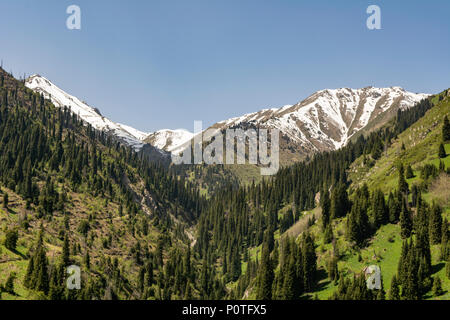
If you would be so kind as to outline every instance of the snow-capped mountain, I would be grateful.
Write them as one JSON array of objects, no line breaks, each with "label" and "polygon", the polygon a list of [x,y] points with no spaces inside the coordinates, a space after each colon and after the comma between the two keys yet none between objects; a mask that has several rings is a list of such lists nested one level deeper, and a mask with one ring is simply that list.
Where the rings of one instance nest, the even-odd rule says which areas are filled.
[{"label": "snow-capped mountain", "polygon": [[102,116],[98,109],[92,107],[75,97],[65,92],[47,79],[39,75],[33,75],[26,80],[25,85],[34,91],[43,94],[44,97],[50,99],[56,107],[61,107],[65,106],[69,108],[82,119],[94,128],[114,135],[128,145],[133,147],[136,151],[141,150],[145,143],[144,140],[149,134],[140,131],[126,125],[116,123]]},{"label": "snow-capped mountain", "polygon": [[[294,105],[286,105],[280,108],[266,109],[216,123],[210,129],[222,130],[236,127],[276,128],[280,130],[280,153],[288,153],[284,162],[299,160],[308,154],[320,151],[335,150],[345,145],[351,138],[355,134],[369,125],[377,121],[383,123],[393,117],[399,108],[403,109],[411,107],[429,95],[408,92],[399,87],[381,88],[367,87],[360,89],[341,88],[333,90],[327,89],[316,92],[304,100]],[[182,152],[181,148],[172,152]]]},{"label": "snow-capped mountain", "polygon": [[[411,107],[429,95],[408,92],[399,87],[381,88],[368,87],[360,89],[339,88],[333,90],[329,89],[318,91],[302,101],[294,105],[286,105],[280,108],[267,109],[222,121],[215,124],[207,129],[223,130],[229,128],[278,128],[281,134],[280,145],[280,154],[285,155],[281,161],[285,163],[300,160],[309,154],[320,151],[334,150],[343,146],[358,132],[383,123],[393,117],[399,108],[403,109]],[[126,125],[114,122],[102,116],[98,109],[65,92],[44,77],[38,75],[34,75],[27,79],[25,85],[29,88],[42,94],[49,99],[58,107],[66,106],[86,122],[96,129],[112,134],[137,151],[144,149],[148,150],[154,148],[165,156],[169,153],[182,153],[195,134],[183,129],[172,130],[166,129],[150,133],[143,132]],[[151,145],[143,148],[146,144]],[[147,152],[156,152],[152,150]]]},{"label": "snow-capped mountain", "polygon": [[146,137],[145,142],[150,144],[159,149],[164,150],[168,152],[172,152],[174,150],[178,148],[193,138],[194,134],[184,129],[178,129],[174,130],[168,129],[163,129],[150,134]]}]

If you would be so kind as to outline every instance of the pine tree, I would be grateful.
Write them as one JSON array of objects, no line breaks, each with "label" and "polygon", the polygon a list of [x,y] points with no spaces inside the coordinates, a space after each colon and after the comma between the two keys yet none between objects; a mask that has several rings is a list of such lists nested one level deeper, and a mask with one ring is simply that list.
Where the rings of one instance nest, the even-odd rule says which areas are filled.
[{"label": "pine tree", "polygon": [[412,222],[411,215],[405,204],[403,204],[402,209],[400,216],[401,235],[403,239],[409,238],[411,236],[412,226],[413,228]]},{"label": "pine tree", "polygon": [[443,141],[445,142],[450,141],[450,124],[447,115],[444,118],[444,122],[442,131]]},{"label": "pine tree", "polygon": [[440,277],[437,274],[434,278],[432,290],[434,296],[437,297],[443,294],[442,285]]},{"label": "pine tree", "polygon": [[272,263],[270,256],[269,249],[266,244],[263,248],[261,260],[260,267],[258,274],[258,276],[257,299],[262,300],[270,300],[272,297],[272,285],[274,278],[274,273]]},{"label": "pine tree", "polygon": [[429,230],[430,240],[432,244],[438,244],[441,242],[442,238],[442,210],[440,206],[435,203],[434,202],[430,213]]},{"label": "pine tree", "polygon": [[389,300],[400,300],[400,289],[396,274],[394,275],[391,282],[391,287],[389,293]]},{"label": "pine tree", "polygon": [[86,253],[84,257],[84,264],[87,270],[90,270],[90,258],[89,251],[86,251]]},{"label": "pine tree", "polygon": [[408,184],[405,179],[404,174],[404,169],[403,164],[400,164],[398,171],[399,172],[398,189],[399,191],[405,195],[407,195],[409,192],[409,188]]},{"label": "pine tree", "polygon": [[446,217],[443,221],[441,231],[441,259],[443,260],[447,260],[450,256],[450,239],[449,241],[450,233],[448,227],[448,223]]},{"label": "pine tree", "polygon": [[441,157],[441,159],[446,157],[447,156],[446,153],[443,143],[440,143],[439,148],[438,155],[440,159]]},{"label": "pine tree", "polygon": [[325,230],[330,221],[331,212],[330,211],[331,207],[331,203],[328,190],[326,190],[322,192],[323,196],[321,197],[322,207],[322,226],[323,230]]},{"label": "pine tree", "polygon": [[408,267],[408,271],[406,277],[406,281],[403,287],[402,293],[403,297],[407,300],[419,300],[420,296],[419,289],[418,268],[413,250],[410,250],[407,261]]},{"label": "pine tree", "polygon": [[410,247],[407,240],[402,241],[401,255],[398,263],[397,272],[397,280],[400,286],[401,285],[405,285],[408,271],[407,268],[408,267],[407,263],[408,255]]},{"label": "pine tree", "polygon": [[350,203],[349,201],[347,192],[346,187],[344,184],[338,184],[333,190],[331,200],[331,217],[334,218],[344,217],[350,209]]},{"label": "pine tree", "polygon": [[315,252],[314,243],[309,233],[307,235],[303,235],[302,242],[302,250],[303,258],[302,256],[304,274],[303,275],[304,284],[304,288],[307,292],[311,292],[314,287],[316,282],[317,262],[317,257]]},{"label": "pine tree", "polygon": [[376,190],[374,193],[373,205],[373,209],[374,219],[375,229],[377,229],[382,225],[387,223],[388,221],[388,216],[389,214],[387,209],[386,206],[383,192],[380,190]]},{"label": "pine tree", "polygon": [[388,199],[388,205],[389,215],[389,219],[390,223],[394,223],[398,221],[401,210],[401,208],[398,202],[395,198],[392,192],[390,192]]},{"label": "pine tree", "polygon": [[30,260],[28,266],[24,281],[25,287],[39,291],[43,291],[47,295],[49,288],[48,261],[46,254],[43,241],[43,230],[41,224],[41,229],[39,233],[38,240],[35,251]]},{"label": "pine tree", "polygon": [[371,152],[372,157],[374,160],[378,160],[380,158],[382,151],[383,147],[381,142],[380,139],[377,139],[373,145]]},{"label": "pine tree", "polygon": [[324,236],[324,243],[327,244],[332,242],[333,238],[333,232],[331,223],[330,223],[326,226]]},{"label": "pine tree", "polygon": [[294,286],[296,285],[295,280],[296,275],[295,264],[294,259],[292,254],[291,254],[287,263],[286,268],[284,272],[283,291],[283,300],[293,300],[296,298],[295,294],[295,290]]}]

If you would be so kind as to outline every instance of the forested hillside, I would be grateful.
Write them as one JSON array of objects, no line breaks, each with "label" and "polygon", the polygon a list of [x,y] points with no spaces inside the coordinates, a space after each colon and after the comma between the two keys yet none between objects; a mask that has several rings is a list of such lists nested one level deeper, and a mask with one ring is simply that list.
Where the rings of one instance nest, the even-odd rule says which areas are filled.
[{"label": "forested hillside", "polygon": [[[355,299],[448,299],[450,290],[449,193],[450,156],[449,91],[425,99],[412,108],[400,110],[390,122],[336,151],[317,153],[306,160],[280,170],[274,177],[247,184],[240,183],[226,172],[202,166],[167,168],[151,162],[144,154],[135,152],[110,135],[94,129],[66,108],[57,107],[0,68],[0,299]],[[380,265],[384,284],[381,290],[367,290],[364,273],[368,265]],[[66,267],[78,264],[82,272],[82,290],[67,290],[66,285]]]},{"label": "forested hillside", "polygon": [[[9,74],[0,69],[0,181],[1,186],[0,233],[0,271],[1,297],[11,299],[45,298],[54,299],[132,299],[169,297],[173,294],[181,296],[190,291],[189,278],[195,286],[197,268],[195,260],[190,255],[190,231],[200,212],[204,201],[195,187],[156,164],[151,163],[111,137],[93,129],[65,108],[56,108],[41,96],[24,87],[23,83],[15,79]],[[72,263],[82,267],[82,290],[69,291],[65,289],[66,267]],[[181,258],[185,263],[178,263]]]},{"label": "forested hillside", "polygon": [[[438,275],[444,286],[448,287],[448,244],[448,224],[443,218],[448,215],[448,194],[439,201],[432,201],[428,191],[431,184],[440,183],[448,186],[448,156],[438,150],[441,143],[449,148],[444,126],[449,109],[449,99],[447,91],[440,95],[422,101],[411,109],[399,111],[395,119],[366,137],[360,136],[356,141],[337,151],[318,154],[310,160],[281,170],[273,179],[235,191],[230,189],[212,200],[200,217],[196,250],[200,255],[219,265],[232,291],[231,297],[294,299],[305,297],[348,299],[384,299],[400,259],[401,241],[408,239],[411,254],[411,268],[418,270],[411,282],[421,281],[420,288],[412,292],[400,270],[397,276],[402,298],[411,299],[426,297]],[[434,144],[424,156],[433,158],[432,163],[416,169],[425,181],[410,185],[406,180],[412,178],[405,152],[394,152],[405,135],[412,131],[418,133],[418,125],[425,136],[433,129]],[[378,167],[389,155],[394,168],[387,175],[396,182],[381,189],[364,183],[371,176],[354,177],[354,167],[359,164],[365,170]],[[363,274],[364,267],[382,262],[384,289],[379,292],[367,291]],[[434,120],[434,126],[428,127],[429,118]],[[307,250],[308,242],[316,251]],[[409,128],[419,120],[427,124],[418,124]],[[415,138],[414,143],[418,144],[423,140]],[[386,263],[390,267],[383,273]],[[425,140],[419,149],[429,142]],[[396,247],[386,246],[393,242]],[[290,237],[298,238],[295,243]]]}]

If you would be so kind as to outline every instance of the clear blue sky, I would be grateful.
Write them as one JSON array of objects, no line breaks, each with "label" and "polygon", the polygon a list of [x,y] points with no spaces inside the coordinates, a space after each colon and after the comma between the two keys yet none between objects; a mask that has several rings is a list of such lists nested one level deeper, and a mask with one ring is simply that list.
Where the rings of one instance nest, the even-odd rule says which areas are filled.
[{"label": "clear blue sky", "polygon": [[[13,71],[15,76],[38,73],[48,78],[60,87],[99,108],[105,116],[145,131],[167,128],[186,128],[193,131],[193,120],[203,120],[205,125],[264,108],[296,103],[317,90],[326,88],[378,86],[401,86],[410,91],[434,93],[450,87],[450,0],[415,1],[397,0],[393,1],[325,0],[304,1],[298,0],[179,0],[143,1],[59,0],[1,0],[0,5],[0,55],[8,72]],[[66,8],[72,4],[80,5],[82,13],[82,30],[69,31],[66,27]],[[382,15],[382,30],[369,31],[366,27],[366,8],[371,4],[380,5]]]}]

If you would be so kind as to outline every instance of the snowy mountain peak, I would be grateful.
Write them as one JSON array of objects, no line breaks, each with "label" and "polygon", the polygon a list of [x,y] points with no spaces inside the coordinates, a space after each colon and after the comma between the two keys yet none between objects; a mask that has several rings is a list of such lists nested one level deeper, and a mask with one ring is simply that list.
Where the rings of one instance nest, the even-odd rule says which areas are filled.
[{"label": "snowy mountain peak", "polygon": [[312,152],[334,150],[343,146],[359,131],[365,128],[372,122],[382,123],[395,116],[397,110],[411,107],[429,95],[408,92],[401,87],[395,86],[388,88],[378,88],[371,86],[359,89],[346,88],[332,89],[325,89],[316,92],[297,104],[284,106],[280,108],[264,109],[260,111],[233,118],[216,123],[211,128],[218,130],[240,126],[246,127],[251,126],[263,128],[278,128],[285,139],[281,140],[284,145],[279,147],[289,153],[286,158],[300,160],[300,154],[305,155]]},{"label": "snowy mountain peak", "polygon": [[40,93],[46,98],[51,100],[56,107],[69,107],[73,113],[78,115],[83,120],[94,128],[114,135],[122,141],[136,150],[140,150],[143,146],[145,144],[143,140],[149,135],[145,133],[128,126],[114,122],[102,116],[99,110],[90,106],[85,102],[80,100],[76,97],[65,92],[47,79],[37,74],[28,78],[25,83],[26,86],[36,92]]},{"label": "snowy mountain peak", "polygon": [[168,129],[164,129],[155,132],[149,135],[145,140],[145,142],[149,143],[157,148],[164,150],[168,152],[171,152],[176,149],[185,144],[185,143],[193,138],[194,134],[184,129],[178,129],[174,130]]},{"label": "snowy mountain peak", "polygon": [[[398,109],[404,109],[412,106],[429,95],[409,92],[400,87],[378,88],[369,86],[361,89],[344,88],[319,90],[295,105],[286,105],[279,108],[265,109],[216,123],[211,128],[221,130],[232,127],[245,126],[252,126],[264,128],[278,128],[283,136],[281,149],[289,150],[288,158],[295,160],[300,160],[302,156],[313,152],[335,150],[345,145],[356,133],[365,128],[372,122],[382,123],[393,117]],[[184,129],[171,130],[167,129],[161,130],[151,133],[142,132],[124,124],[116,123],[102,116],[99,110],[60,89],[49,80],[39,75],[34,75],[27,79],[25,85],[29,88],[42,94],[49,99],[58,107],[67,106],[82,119],[97,129],[114,135],[122,141],[136,150],[140,150],[147,143],[157,148],[168,152],[179,153],[184,149],[184,145],[193,138],[194,134]]]}]

